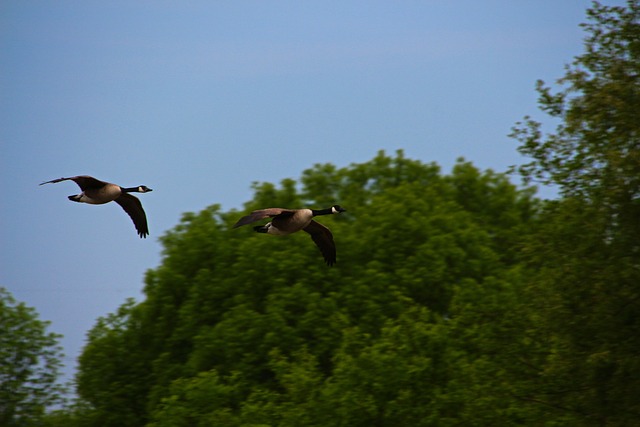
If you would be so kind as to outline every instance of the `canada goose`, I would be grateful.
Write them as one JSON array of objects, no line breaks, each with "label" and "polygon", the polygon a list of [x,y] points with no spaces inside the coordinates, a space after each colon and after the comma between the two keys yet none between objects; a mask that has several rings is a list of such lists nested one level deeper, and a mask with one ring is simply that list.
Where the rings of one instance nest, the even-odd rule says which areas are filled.
[{"label": "canada goose", "polygon": [[320,250],[327,264],[331,267],[336,261],[336,249],[332,234],[328,228],[313,220],[314,216],[334,214],[347,211],[338,205],[335,205],[329,208],[320,210],[308,209],[294,209],[272,208],[257,210],[248,215],[241,218],[232,228],[236,228],[268,217],[273,219],[265,225],[253,227],[256,232],[278,235],[287,235],[302,230],[310,234],[311,237]]},{"label": "canada goose", "polygon": [[74,176],[76,177],[61,178],[41,183],[41,185],[69,180],[74,181],[83,192],[77,195],[68,196],[69,200],[77,202],[92,204],[103,204],[114,201],[120,205],[131,218],[140,237],[145,238],[149,233],[146,216],[141,203],[139,199],[129,193],[134,192],[145,193],[153,190],[143,185],[137,187],[123,188],[118,185],[98,180],[90,176]]}]

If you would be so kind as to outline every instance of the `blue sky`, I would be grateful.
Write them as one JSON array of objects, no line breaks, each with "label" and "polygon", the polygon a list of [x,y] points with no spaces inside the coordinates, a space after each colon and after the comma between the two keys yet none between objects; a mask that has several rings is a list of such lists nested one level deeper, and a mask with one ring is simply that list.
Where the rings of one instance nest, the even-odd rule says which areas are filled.
[{"label": "blue sky", "polygon": [[[510,165],[524,161],[516,152],[517,143],[506,136],[516,121],[529,114],[540,118],[534,84],[538,78],[551,83],[564,74],[564,66],[583,51],[583,32],[579,27],[590,1],[459,0],[389,1],[246,1],[242,2],[176,1],[31,1],[5,0],[0,5],[0,176],[4,185],[0,216],[0,284],[52,323],[50,330],[64,335],[66,374],[72,373],[86,334],[98,317],[114,311],[128,296],[140,300],[145,271],[160,264],[162,249],[156,238],[176,225],[182,215],[218,202],[225,209],[240,208],[252,196],[251,182],[294,178],[317,162],[341,166],[368,161],[382,148],[390,153],[403,148],[407,157],[440,164],[447,173],[460,155],[480,167],[503,171]],[[94,206],[74,204],[65,197],[79,192],[73,181],[39,187],[41,181],[84,173],[125,186],[147,185],[155,191],[140,196],[148,216],[151,236],[139,240],[130,221],[117,205]],[[335,201],[350,209],[349,200]]]}]

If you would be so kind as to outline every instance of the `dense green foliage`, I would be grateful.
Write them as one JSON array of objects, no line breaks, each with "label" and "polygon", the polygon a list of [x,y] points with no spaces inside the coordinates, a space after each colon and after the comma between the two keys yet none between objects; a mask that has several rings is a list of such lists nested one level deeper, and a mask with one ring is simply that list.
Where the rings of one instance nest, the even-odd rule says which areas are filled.
[{"label": "dense green foliage", "polygon": [[5,427],[35,425],[43,416],[47,406],[61,402],[62,387],[56,382],[62,356],[57,334],[45,332],[49,322],[38,320],[35,310],[16,301],[6,289],[0,287],[0,425]]},{"label": "dense green foliage", "polygon": [[584,25],[589,35],[586,40],[586,53],[577,57],[559,82],[561,89],[555,94],[540,81],[538,87],[542,109],[561,122],[554,133],[542,136],[540,124],[530,120],[516,128],[514,134],[522,143],[520,151],[533,159],[520,170],[525,177],[559,185],[563,198],[547,207],[544,226],[531,242],[528,260],[535,269],[530,284],[540,316],[537,334],[553,340],[552,353],[537,369],[553,379],[545,393],[538,393],[536,399],[575,413],[582,422],[597,425],[635,425],[640,417],[640,358],[640,145],[640,1],[630,0],[626,7],[607,7],[596,3],[589,11],[590,22]]},{"label": "dense green foliage", "polygon": [[[588,13],[586,52],[574,60],[556,91],[539,82],[540,107],[560,123],[554,133],[542,134],[542,124],[528,119],[513,130],[521,151],[532,160],[519,169],[525,178],[559,185],[560,199],[544,203],[534,199],[532,189],[518,189],[502,174],[479,170],[461,159],[447,175],[435,165],[381,152],[368,162],[341,168],[321,163],[305,171],[300,179],[254,185],[255,196],[242,212],[224,212],[214,205],[198,213],[185,214],[180,224],[163,237],[164,254],[161,266],[147,273],[144,302],[127,301],[118,312],[102,318],[90,332],[77,379],[80,406],[51,418],[51,425],[104,426],[460,426],[538,425],[543,426],[634,426],[640,416],[640,214],[640,0],[630,0],[626,7],[607,7],[595,3]],[[338,251],[338,264],[329,269],[306,233],[277,238],[253,233],[250,228],[230,229],[243,212],[265,207],[327,207],[338,202],[349,212],[319,219],[333,231]]]},{"label": "dense green foliage", "polygon": [[216,206],[183,217],[182,223],[162,238],[165,249],[163,263],[146,275],[145,302],[124,304],[119,312],[101,319],[89,334],[89,342],[80,360],[78,392],[90,408],[90,424],[107,426],[240,425],[432,425],[439,419],[458,419],[470,396],[476,398],[485,391],[467,390],[466,379],[478,354],[467,353],[475,338],[458,339],[469,330],[464,325],[483,315],[467,308],[481,299],[505,298],[501,303],[509,305],[521,280],[516,260],[517,244],[531,228],[535,207],[530,190],[518,190],[505,176],[488,171],[483,173],[461,160],[450,175],[442,176],[437,166],[403,158],[401,151],[393,158],[381,153],[371,161],[340,169],[320,164],[304,172],[300,185],[288,179],[279,186],[260,184],[246,210],[267,206],[325,206],[339,202],[349,209],[347,214],[320,218],[333,231],[338,248],[338,265],[329,269],[306,233],[279,238],[255,234],[251,229],[231,229],[241,212],[222,212]]}]

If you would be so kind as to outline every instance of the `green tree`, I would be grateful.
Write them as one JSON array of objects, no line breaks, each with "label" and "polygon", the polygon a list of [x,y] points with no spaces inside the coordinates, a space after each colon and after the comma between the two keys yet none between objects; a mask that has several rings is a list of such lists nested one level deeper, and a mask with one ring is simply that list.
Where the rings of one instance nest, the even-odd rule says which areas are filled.
[{"label": "green tree", "polygon": [[640,0],[629,0],[625,6],[611,7],[595,3],[588,11],[589,22],[583,25],[587,33],[585,52],[573,60],[555,93],[542,82],[538,83],[540,108],[559,122],[555,132],[544,135],[541,124],[529,119],[514,128],[514,136],[521,141],[520,151],[533,159],[519,169],[525,178],[558,185],[563,198],[548,205],[539,234],[527,245],[527,260],[536,274],[531,276],[528,291],[532,304],[540,315],[537,335],[550,343],[547,359],[535,367],[547,381],[536,390],[519,397],[573,414],[575,425],[635,425],[640,416],[640,404],[635,397],[640,393],[638,354],[640,347],[640,238],[640,120]]},{"label": "green tree", "polygon": [[331,379],[322,390],[322,412],[317,415],[321,421],[314,425],[335,426],[426,426],[445,424],[447,415],[441,404],[442,392],[452,377],[452,368],[455,364],[455,359],[451,353],[454,349],[449,344],[439,316],[435,316],[422,306],[409,307],[396,319],[388,319],[381,329],[379,337],[373,339],[356,328],[346,331],[342,346],[336,355],[336,366]]},{"label": "green tree", "polygon": [[[338,264],[329,269],[307,235],[299,233],[281,238],[257,235],[249,229],[230,228],[243,212],[223,212],[216,206],[184,215],[181,223],[162,237],[164,248],[162,265],[146,274],[145,301],[125,305],[120,312],[100,320],[91,332],[80,362],[77,391],[93,412],[94,425],[112,426],[169,425],[195,425],[330,425],[326,415],[348,407],[347,399],[366,397],[372,406],[372,419],[390,426],[399,417],[409,423],[447,410],[438,403],[456,369],[438,371],[435,366],[447,366],[448,346],[456,344],[447,334],[457,291],[469,282],[480,288],[511,269],[516,262],[514,248],[538,208],[530,190],[517,190],[502,173],[482,172],[461,159],[451,175],[443,176],[437,166],[405,158],[402,151],[391,157],[382,152],[370,161],[341,168],[326,163],[305,170],[299,183],[289,178],[280,184],[255,183],[255,194],[245,211],[266,206],[323,206],[339,203],[348,209],[347,214],[321,218],[334,234],[338,251]],[[406,368],[415,373],[384,382],[384,375]],[[363,376],[370,382],[357,389],[355,379]],[[349,361],[374,368],[354,370]],[[398,401],[389,407],[384,400],[391,395]],[[410,346],[411,336],[419,340],[419,345]]]},{"label": "green tree", "polygon": [[48,406],[62,402],[64,389],[57,381],[63,355],[58,344],[59,335],[46,331],[49,322],[39,320],[35,310],[15,300],[6,289],[0,287],[0,426],[25,426],[36,425],[42,418]]},{"label": "green tree", "polygon": [[78,402],[77,411],[83,414],[81,425],[92,426],[110,426],[135,425],[145,419],[146,393],[148,393],[150,368],[147,364],[151,359],[147,357],[147,343],[144,335],[139,333],[136,307],[133,300],[129,299],[115,312],[99,319],[87,337],[88,342],[79,359],[81,368],[76,377],[77,391],[82,400]]}]

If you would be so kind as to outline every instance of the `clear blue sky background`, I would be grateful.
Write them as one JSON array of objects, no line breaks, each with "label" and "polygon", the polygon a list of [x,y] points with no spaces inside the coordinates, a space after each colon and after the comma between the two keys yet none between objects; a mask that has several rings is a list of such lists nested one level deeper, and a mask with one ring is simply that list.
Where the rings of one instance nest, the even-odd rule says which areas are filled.
[{"label": "clear blue sky background", "polygon": [[[380,150],[404,149],[407,157],[440,164],[447,173],[460,155],[482,168],[505,171],[509,165],[523,161],[507,133],[527,113],[538,117],[535,79],[551,82],[564,74],[563,66],[583,51],[583,32],[579,27],[591,2],[581,0],[339,1],[33,1],[5,0],[0,5],[0,177],[3,185],[0,220],[0,284],[52,323],[50,330],[63,334],[67,378],[75,368],[75,360],[96,317],[113,312],[128,296],[140,300],[145,270],[158,266],[162,249],[156,238],[177,224],[182,214],[219,202],[224,209],[239,208],[252,197],[251,182],[299,178],[300,172],[316,163],[328,162],[341,166],[369,160]],[[128,217],[117,205],[93,206],[71,203],[65,196],[79,193],[73,182],[38,187],[41,181],[84,173],[125,186],[147,185],[155,191],[140,196],[149,218],[151,237],[139,240]],[[350,209],[349,200],[336,201]]]}]

